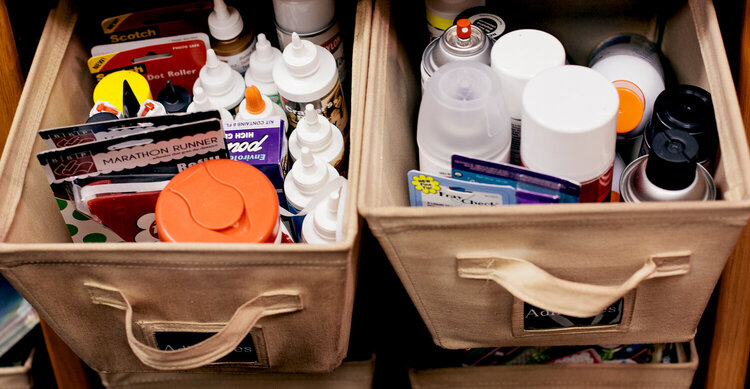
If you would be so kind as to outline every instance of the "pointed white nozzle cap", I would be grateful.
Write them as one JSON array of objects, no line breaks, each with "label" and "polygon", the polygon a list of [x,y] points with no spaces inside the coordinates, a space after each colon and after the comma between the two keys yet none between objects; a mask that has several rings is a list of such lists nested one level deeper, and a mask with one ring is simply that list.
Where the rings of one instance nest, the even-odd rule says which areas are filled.
[{"label": "pointed white nozzle cap", "polygon": [[300,120],[295,130],[300,149],[306,147],[315,152],[319,151],[327,147],[332,141],[333,135],[331,125],[325,117],[317,113],[312,104],[306,104],[304,120]]},{"label": "pointed white nozzle cap", "polygon": [[250,55],[249,62],[249,69],[246,74],[245,80],[247,85],[251,85],[257,82],[266,83],[273,83],[273,67],[282,57],[281,51],[270,44],[265,35],[261,33],[257,37],[256,50]]},{"label": "pointed white nozzle cap", "polygon": [[206,94],[204,90],[201,86],[196,86],[194,89],[193,103],[196,111],[205,111],[213,109],[213,107]]},{"label": "pointed white nozzle cap", "polygon": [[313,73],[319,68],[319,59],[317,46],[311,42],[301,39],[297,33],[292,33],[292,41],[285,47],[283,54],[283,60],[290,72],[295,75],[304,77]]},{"label": "pointed white nozzle cap", "polygon": [[336,240],[336,234],[338,227],[338,211],[340,196],[339,191],[335,191],[331,193],[326,201],[318,205],[315,210],[313,219],[314,223],[314,229],[316,233],[325,240],[333,242]]},{"label": "pointed white nozzle cap", "polygon": [[230,40],[235,38],[240,35],[244,27],[244,23],[238,11],[233,7],[228,7],[223,0],[214,0],[214,10],[209,14],[208,23],[210,33],[216,40]]},{"label": "pointed white nozzle cap", "polygon": [[322,188],[329,180],[328,164],[320,160],[314,156],[310,149],[306,148],[302,148],[300,160],[296,161],[291,169],[290,173],[295,184],[301,193],[308,195],[312,195]]},{"label": "pointed white nozzle cap", "polygon": [[229,65],[219,60],[214,50],[208,48],[207,53],[206,64],[201,69],[199,73],[200,82],[207,95],[212,96],[225,94],[225,91],[231,88],[232,80],[232,70]]}]

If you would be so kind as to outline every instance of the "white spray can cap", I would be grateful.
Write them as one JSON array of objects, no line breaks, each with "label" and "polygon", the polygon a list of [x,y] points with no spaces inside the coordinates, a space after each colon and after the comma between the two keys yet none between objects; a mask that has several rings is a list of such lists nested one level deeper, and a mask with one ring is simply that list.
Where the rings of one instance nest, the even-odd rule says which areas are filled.
[{"label": "white spray can cap", "polygon": [[249,69],[246,75],[246,84],[251,85],[256,81],[258,82],[269,83],[273,82],[273,68],[276,62],[280,60],[282,55],[280,50],[272,46],[264,34],[260,33],[257,37],[256,50],[250,55],[249,62]]},{"label": "white spray can cap", "polygon": [[294,0],[273,0],[273,4],[275,19],[278,26],[287,31],[296,31],[302,34],[306,34],[320,31],[327,26],[333,21],[335,12],[335,0],[308,0],[304,1]]},{"label": "white spray can cap", "polygon": [[311,75],[319,68],[319,60],[318,51],[315,44],[306,40],[302,40],[296,32],[292,34],[292,41],[287,45],[282,54],[283,60],[290,73],[297,76],[304,77]]},{"label": "white spray can cap", "polygon": [[235,8],[230,6],[228,7],[223,0],[214,0],[214,8],[208,17],[208,24],[210,33],[215,39],[224,41],[233,39],[241,34],[244,24],[241,16]]},{"label": "white spray can cap", "polygon": [[226,63],[218,59],[213,49],[208,49],[207,54],[206,64],[201,68],[197,84],[199,84],[204,90],[212,104],[227,109],[233,108],[244,98],[245,83],[242,75],[234,70]]}]

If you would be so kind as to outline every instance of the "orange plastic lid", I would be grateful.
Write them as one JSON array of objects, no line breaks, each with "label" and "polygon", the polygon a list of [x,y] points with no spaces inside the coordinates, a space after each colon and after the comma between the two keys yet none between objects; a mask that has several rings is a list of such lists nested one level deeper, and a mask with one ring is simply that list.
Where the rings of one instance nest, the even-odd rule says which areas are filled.
[{"label": "orange plastic lid", "polygon": [[227,159],[205,161],[192,166],[173,177],[158,197],[155,210],[157,227],[160,240],[168,242],[232,242],[255,243],[274,242],[278,234],[280,226],[278,197],[275,189],[269,179],[258,169],[246,163]]},{"label": "orange plastic lid", "polygon": [[468,19],[460,19],[456,22],[457,27],[456,31],[458,38],[463,39],[467,39],[471,37],[471,21]]},{"label": "orange plastic lid", "polygon": [[619,80],[613,83],[617,90],[620,102],[619,105],[617,125],[617,133],[622,134],[630,132],[638,127],[644,115],[645,103],[644,95],[638,86],[629,81]]},{"label": "orange plastic lid", "polygon": [[246,88],[245,94],[246,104],[245,108],[250,114],[257,115],[261,113],[265,110],[265,103],[257,87],[253,85]]}]

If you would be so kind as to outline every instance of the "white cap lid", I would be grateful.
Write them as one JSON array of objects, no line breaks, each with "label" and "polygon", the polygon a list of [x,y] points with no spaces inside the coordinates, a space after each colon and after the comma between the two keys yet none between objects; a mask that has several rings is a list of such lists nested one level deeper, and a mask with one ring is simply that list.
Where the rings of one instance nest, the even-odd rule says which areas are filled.
[{"label": "white cap lid", "polygon": [[208,24],[210,33],[216,40],[230,40],[240,35],[243,29],[244,25],[242,18],[237,10],[233,7],[228,7],[223,0],[214,0],[214,10],[208,15]]},{"label": "white cap lid", "polygon": [[329,175],[328,164],[314,156],[312,152],[309,148],[304,147],[301,151],[301,158],[293,164],[293,166],[289,173],[295,185],[303,195],[312,195],[324,186],[329,181]]},{"label": "white cap lid", "polygon": [[522,98],[523,109],[521,128],[521,158],[524,165],[533,170],[581,182],[585,182],[600,176],[611,167],[615,156],[616,128],[619,100],[618,94],[613,84],[603,76],[590,68],[574,65],[566,65],[545,70],[530,80],[524,90]]},{"label": "white cap lid", "polygon": [[214,106],[208,98],[203,89],[199,84],[194,87],[194,93],[193,100],[186,110],[189,113],[196,112],[200,112],[212,110],[219,110],[221,116],[221,120],[224,122],[232,121],[233,119],[231,113],[224,108]]},{"label": "white cap lid", "polygon": [[313,224],[315,232],[326,240],[331,241],[335,241],[338,227],[338,212],[340,197],[339,190],[333,192],[328,196],[327,200],[318,204],[314,212],[313,218],[314,224]]},{"label": "white cap lid", "polygon": [[249,68],[248,73],[251,74],[253,79],[258,82],[269,83],[273,82],[273,74],[272,76],[273,67],[278,60],[280,60],[282,55],[280,50],[272,46],[263,33],[257,35],[257,41],[255,51],[250,55],[249,62]]},{"label": "white cap lid", "polygon": [[523,89],[528,81],[540,72],[549,68],[565,65],[565,51],[561,42],[554,36],[544,31],[529,29],[510,31],[503,35],[494,43],[491,53],[491,67],[498,74],[503,94],[512,118],[521,118],[522,106],[521,101]]},{"label": "white cap lid", "polygon": [[304,77],[313,73],[319,68],[319,59],[316,45],[311,42],[301,39],[296,32],[292,34],[292,41],[286,47],[283,52],[283,60],[289,72],[295,75]]},{"label": "white cap lid", "polygon": [[163,115],[167,114],[166,110],[162,103],[151,99],[146,99],[141,105],[137,114],[138,117],[147,117]]},{"label": "white cap lid", "polygon": [[277,25],[287,31],[295,31],[304,34],[320,31],[331,23],[334,19],[335,7],[335,0],[273,0],[274,15]]},{"label": "white cap lid", "polygon": [[332,125],[324,116],[317,113],[312,104],[307,104],[304,117],[299,121],[295,130],[298,142],[300,147],[307,147],[313,152],[321,150],[328,146],[331,142],[333,137]]},{"label": "white cap lid", "polygon": [[224,108],[236,106],[244,94],[245,88],[245,83],[241,74],[235,71],[226,63],[218,59],[213,49],[208,49],[206,63],[201,69],[199,73],[199,77],[194,86],[194,90],[198,83],[204,90],[209,99],[215,106]]}]

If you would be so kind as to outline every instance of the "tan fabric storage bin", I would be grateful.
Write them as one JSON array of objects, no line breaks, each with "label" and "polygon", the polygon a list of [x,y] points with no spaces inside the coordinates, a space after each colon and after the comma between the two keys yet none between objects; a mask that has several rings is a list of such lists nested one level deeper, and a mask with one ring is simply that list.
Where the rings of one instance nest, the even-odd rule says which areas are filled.
[{"label": "tan fabric storage bin", "polygon": [[33,388],[33,378],[31,374],[32,363],[33,361],[34,352],[32,351],[22,366],[6,367],[0,367],[0,388],[7,389],[29,389]]},{"label": "tan fabric storage bin", "polygon": [[[36,134],[38,129],[75,124],[88,113],[93,83],[84,63],[89,58],[76,25],[77,15],[70,0],[62,0],[49,16],[33,62],[0,165],[0,270],[82,360],[98,372],[138,372],[191,369],[208,365],[196,371],[209,371],[330,372],[342,362],[347,350],[352,312],[361,223],[355,203],[359,169],[362,121],[372,9],[371,0],[345,3],[357,18],[346,25],[356,25],[352,45],[352,62],[351,141],[343,242],[329,245],[106,243],[73,245],[35,154],[47,148]],[[158,335],[166,333],[218,333],[191,347],[165,351],[156,349]],[[256,355],[233,362],[211,363],[250,341]]]},{"label": "tan fabric storage bin", "polygon": [[[409,207],[406,172],[418,168],[415,134],[420,97],[419,52],[424,46],[423,22],[397,16],[389,1],[376,1],[373,22],[359,208],[397,272],[437,345],[449,349],[521,345],[551,345],[678,342],[692,340],[702,313],[739,234],[747,221],[750,208],[750,162],[741,116],[713,5],[710,0],[696,0],[658,3],[641,0],[595,2],[537,0],[512,3],[501,8],[514,26],[538,26],[558,37],[575,63],[585,63],[596,44],[616,33],[637,32],[653,39],[658,35],[656,6],[664,8],[663,52],[675,70],[677,82],[701,86],[712,93],[721,145],[716,181],[723,200],[710,202],[690,202],[528,205],[493,207]],[[579,317],[591,317],[621,302],[620,321],[610,325],[536,328],[524,325],[524,301],[542,309],[534,314],[558,313]]]},{"label": "tan fabric storage bin", "polygon": [[689,362],[669,364],[575,364],[512,366],[488,366],[411,370],[409,374],[413,389],[425,389],[500,388],[557,389],[576,388],[613,388],[631,389],[642,388],[689,389],[699,362],[695,344],[691,342],[691,358]]},{"label": "tan fabric storage bin", "polygon": [[225,388],[270,389],[368,389],[372,388],[374,369],[374,359],[367,361],[357,361],[345,362],[331,373],[303,374],[230,374],[208,373],[182,373],[164,372],[142,373],[100,373],[104,386],[109,389],[169,389],[177,387],[182,389]]}]

